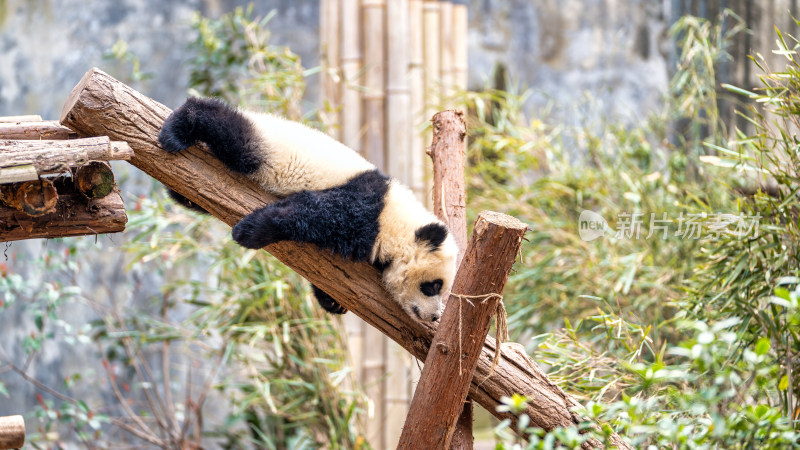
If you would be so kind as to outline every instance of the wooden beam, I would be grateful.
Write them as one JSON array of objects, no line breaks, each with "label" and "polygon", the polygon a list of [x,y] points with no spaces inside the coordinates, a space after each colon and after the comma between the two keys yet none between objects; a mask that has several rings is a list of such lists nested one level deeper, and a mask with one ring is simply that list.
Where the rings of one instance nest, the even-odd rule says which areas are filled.
[{"label": "wooden beam", "polygon": [[56,140],[73,139],[77,137],[77,133],[61,125],[56,121],[38,121],[36,122],[16,122],[6,123],[0,122],[0,140],[12,139],[33,140],[39,140],[43,139]]},{"label": "wooden beam", "polygon": [[117,142],[113,143],[105,136],[82,139],[64,140],[0,140],[0,179],[4,176],[3,171],[7,169],[17,170],[22,166],[33,166],[39,176],[47,174],[66,172],[71,167],[79,166],[94,160],[128,160],[134,155],[132,150],[125,142]]},{"label": "wooden beam", "polygon": [[23,447],[25,442],[26,434],[24,418],[20,415],[0,417],[0,450],[9,450]]},{"label": "wooden beam", "polygon": [[42,238],[54,238],[111,233],[124,231],[127,217],[122,198],[116,188],[111,194],[99,199],[88,199],[74,188],[71,178],[57,178],[54,183],[59,197],[53,212],[37,217],[33,217],[14,208],[0,206],[0,242]]},{"label": "wooden beam", "polygon": [[[172,110],[136,91],[98,69],[91,69],[73,90],[62,112],[61,123],[77,131],[82,136],[108,135],[112,139],[125,139],[135,151],[131,163],[232,226],[247,214],[276,199],[264,191],[253,181],[229,171],[208,152],[197,146],[175,154],[168,154],[159,148],[157,138],[160,128]],[[368,264],[348,261],[312,245],[289,242],[281,242],[265,247],[269,252],[331,296],[345,307],[397,342],[418,359],[425,359],[435,331],[434,325],[420,323],[410,318],[383,288],[378,271]],[[534,399],[523,412],[531,418],[530,424],[547,430],[579,424],[582,419],[570,410],[578,403],[549,380],[536,363],[519,346],[504,344],[501,360],[485,381],[478,384],[491,373],[496,343],[489,336],[484,343],[470,387],[470,397],[499,418],[512,420],[513,427],[517,420],[512,414],[497,411],[503,397],[517,393]],[[611,440],[621,448],[631,448],[615,434]]]},{"label": "wooden beam", "polygon": [[398,448],[403,449],[415,449],[423,441],[429,449],[448,449],[473,377],[472,373],[476,366],[493,317],[512,266],[517,257],[527,226],[515,218],[499,213],[484,211],[479,216],[474,227],[471,239],[455,279],[449,300],[427,356],[425,367],[414,395]]},{"label": "wooden beam", "polygon": [[31,122],[37,122],[42,121],[42,117],[38,115],[18,115],[16,116],[0,116],[0,123],[10,123]]}]

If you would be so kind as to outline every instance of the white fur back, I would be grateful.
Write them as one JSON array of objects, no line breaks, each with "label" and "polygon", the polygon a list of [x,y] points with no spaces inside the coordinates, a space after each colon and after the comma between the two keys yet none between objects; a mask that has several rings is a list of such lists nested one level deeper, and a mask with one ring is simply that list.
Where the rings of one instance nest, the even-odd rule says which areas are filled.
[{"label": "white fur back", "polygon": [[304,190],[320,190],[342,185],[354,176],[363,172],[376,169],[375,167],[353,150],[321,132],[296,122],[272,115],[241,111],[254,122],[262,140],[263,157],[266,162],[252,177],[268,191],[280,196],[284,196]]}]

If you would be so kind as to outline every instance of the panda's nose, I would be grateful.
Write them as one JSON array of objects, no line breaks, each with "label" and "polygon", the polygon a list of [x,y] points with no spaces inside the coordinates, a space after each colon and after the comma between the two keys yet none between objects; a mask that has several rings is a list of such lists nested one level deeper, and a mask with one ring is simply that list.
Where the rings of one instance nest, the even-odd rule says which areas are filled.
[{"label": "panda's nose", "polygon": [[431,321],[434,322],[435,322],[439,319],[439,315],[437,314],[433,314],[431,317]]}]

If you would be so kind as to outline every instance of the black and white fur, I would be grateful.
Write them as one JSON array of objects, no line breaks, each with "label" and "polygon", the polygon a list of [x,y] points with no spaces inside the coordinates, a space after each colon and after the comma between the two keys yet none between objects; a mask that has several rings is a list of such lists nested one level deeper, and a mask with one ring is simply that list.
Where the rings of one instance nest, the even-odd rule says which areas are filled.
[{"label": "black and white fur", "polygon": [[[324,134],[300,124],[276,116],[235,109],[218,100],[190,98],[167,118],[159,136],[159,143],[167,152],[176,152],[201,142],[231,170],[250,176],[267,191],[283,198],[246,216],[233,229],[233,239],[246,248],[260,248],[278,241],[309,242],[352,260],[370,262],[380,270],[386,289],[411,317],[420,321],[436,321],[440,315],[443,294],[450,289],[455,272],[456,244],[444,224],[418,202],[410,190],[383,174],[356,152]],[[321,289],[312,287],[319,302],[328,312],[341,314],[347,311]],[[186,206],[197,207],[185,198],[173,195]]]}]

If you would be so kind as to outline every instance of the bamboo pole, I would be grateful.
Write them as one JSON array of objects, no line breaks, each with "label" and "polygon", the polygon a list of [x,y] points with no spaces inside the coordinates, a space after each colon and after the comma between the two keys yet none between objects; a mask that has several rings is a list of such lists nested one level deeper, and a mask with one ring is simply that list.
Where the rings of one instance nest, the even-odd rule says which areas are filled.
[{"label": "bamboo pole", "polygon": [[430,116],[426,115],[425,104],[423,38],[423,0],[409,0],[409,68],[408,77],[411,94],[411,117],[412,128],[410,132],[410,172],[409,186],[421,202],[429,204],[429,193],[425,188],[425,166],[426,162],[424,157],[426,141],[422,128]]},{"label": "bamboo pole", "polygon": [[453,4],[453,40],[453,61],[452,65],[453,75],[453,86],[456,91],[465,91],[468,87],[468,9],[467,5],[457,4]]},{"label": "bamboo pole", "polygon": [[24,446],[26,436],[25,423],[23,417],[19,415],[12,416],[0,417],[0,450],[7,450],[20,448]]},{"label": "bamboo pole", "polygon": [[387,87],[386,118],[387,170],[389,175],[394,177],[407,186],[410,181],[410,140],[412,131],[410,106],[411,106],[410,90],[408,78],[409,64],[409,47],[408,43],[409,29],[409,7],[408,0],[392,0],[387,3],[387,56],[386,73]]},{"label": "bamboo pole", "polygon": [[437,109],[444,109],[454,107],[450,103],[453,95],[454,81],[453,74],[454,49],[453,18],[453,4],[447,0],[440,2],[440,78],[441,82],[440,93],[442,102]]},{"label": "bamboo pole", "polygon": [[[385,70],[386,80],[386,112],[385,131],[386,139],[387,173],[406,185],[410,184],[411,160],[411,138],[413,131],[411,123],[410,92],[408,80],[409,60],[408,36],[409,32],[409,9],[408,0],[389,0],[386,5],[386,46],[387,50]],[[387,372],[385,376],[385,395],[384,448],[394,448],[399,440],[401,429],[398,425],[405,420],[410,402],[409,389],[410,382],[408,366],[412,363],[406,352],[397,344],[384,336],[387,346],[386,358]]]},{"label": "bamboo pole", "polygon": [[384,77],[386,67],[384,46],[385,42],[385,26],[386,0],[361,0],[363,20],[364,90],[363,94],[364,102],[364,128],[365,132],[363,146],[366,158],[381,170],[387,171],[384,127],[385,82]]},{"label": "bamboo pole", "polygon": [[[441,82],[440,77],[440,10],[440,2],[427,0],[423,4],[423,50],[425,117],[427,121],[436,113],[441,100],[439,95]],[[432,208],[432,201],[430,194],[432,187],[432,164],[427,160],[423,158],[424,164],[424,182],[426,195],[425,200],[427,206]],[[424,142],[431,142],[432,133],[428,130],[424,136]]]},{"label": "bamboo pole", "polygon": [[341,140],[341,102],[342,102],[340,48],[341,0],[321,0],[320,7],[320,53],[323,70],[322,90],[325,109],[324,117],[328,133],[333,139]]},{"label": "bamboo pole", "polygon": [[342,0],[341,17],[341,40],[342,44],[341,59],[343,79],[342,90],[341,138],[343,143],[363,155],[362,140],[362,99],[359,84],[363,82],[361,75],[362,66],[360,12],[358,0]]},{"label": "bamboo pole", "polygon": [[[386,66],[384,45],[386,36],[385,18],[386,10],[386,0],[361,0],[363,24],[364,98],[364,115],[363,120],[364,132],[363,147],[366,158],[382,171],[387,171],[386,149],[384,132],[385,82],[384,78]],[[389,342],[380,332],[371,327],[365,327],[363,382],[366,392],[372,403],[372,419],[367,424],[367,437],[369,442],[376,443],[378,447],[385,448],[387,440],[387,406],[386,402],[388,385],[386,375],[389,368]]]}]

